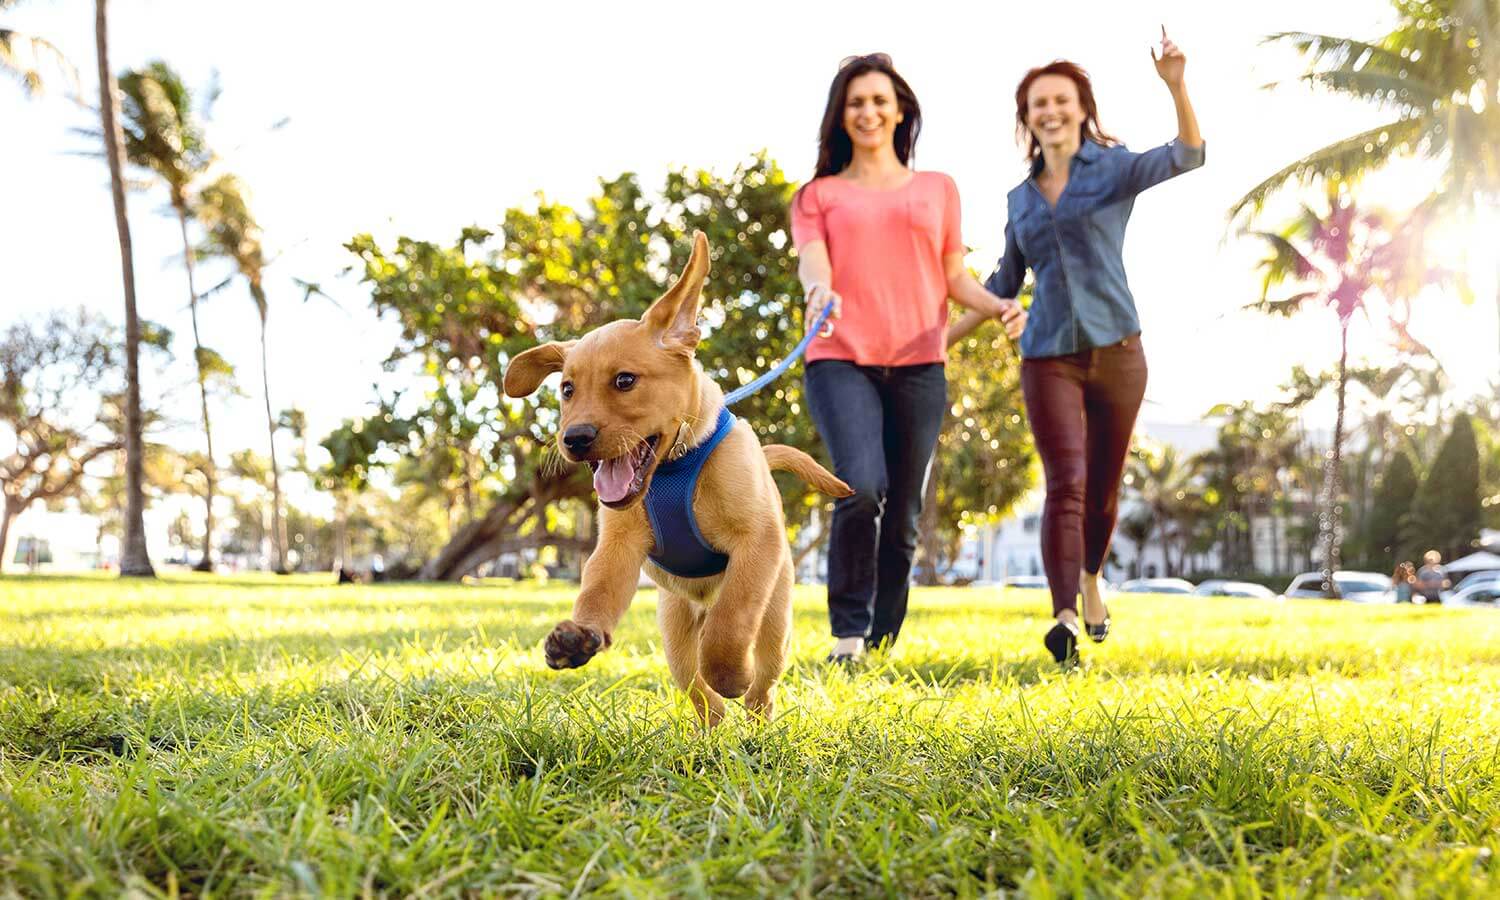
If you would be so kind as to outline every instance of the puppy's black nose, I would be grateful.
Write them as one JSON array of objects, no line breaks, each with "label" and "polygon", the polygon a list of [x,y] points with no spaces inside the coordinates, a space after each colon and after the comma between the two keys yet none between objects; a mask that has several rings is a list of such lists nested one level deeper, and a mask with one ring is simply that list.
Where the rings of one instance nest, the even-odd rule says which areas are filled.
[{"label": "puppy's black nose", "polygon": [[588,452],[598,435],[598,429],[591,425],[574,425],[565,431],[563,437],[563,443],[568,450],[575,455],[582,455]]}]

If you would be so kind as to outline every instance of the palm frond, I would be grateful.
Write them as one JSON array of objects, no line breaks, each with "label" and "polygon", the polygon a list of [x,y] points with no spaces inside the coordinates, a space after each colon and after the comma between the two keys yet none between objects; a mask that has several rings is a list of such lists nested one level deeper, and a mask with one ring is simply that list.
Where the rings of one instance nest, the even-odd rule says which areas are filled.
[{"label": "palm frond", "polygon": [[1409,77],[1403,78],[1394,74],[1344,69],[1311,72],[1301,76],[1301,81],[1329,91],[1402,111],[1409,115],[1428,111],[1433,102],[1444,98],[1443,93],[1435,86]]},{"label": "palm frond", "polygon": [[1350,38],[1303,31],[1285,31],[1269,35],[1262,39],[1261,44],[1282,44],[1291,46],[1308,61],[1309,70],[1327,63],[1334,66],[1365,68],[1371,65],[1390,71],[1397,70],[1408,64],[1408,60],[1403,58],[1399,54],[1383,46]]},{"label": "palm frond", "polygon": [[1430,29],[1400,29],[1374,43],[1355,39],[1307,32],[1284,32],[1268,36],[1261,44],[1274,43],[1289,44],[1307,59],[1307,72],[1341,69],[1398,76],[1402,74],[1427,84],[1448,86],[1450,82],[1442,61],[1442,54],[1433,49],[1423,47],[1413,58],[1412,50],[1420,47],[1416,37],[1426,38],[1429,33],[1436,38],[1440,30],[1435,27]]},{"label": "palm frond", "polygon": [[1267,199],[1278,190],[1290,184],[1304,185],[1319,178],[1331,181],[1353,181],[1364,173],[1382,165],[1397,153],[1408,153],[1420,148],[1432,123],[1425,116],[1395,121],[1335,142],[1295,161],[1269,177],[1249,191],[1230,208],[1228,216],[1232,222],[1248,211],[1253,215],[1262,209]]},{"label": "palm frond", "polygon": [[1261,303],[1265,303],[1271,287],[1289,281],[1302,281],[1317,273],[1317,267],[1286,235],[1267,231],[1250,232],[1250,235],[1264,240],[1268,245],[1271,254],[1258,265],[1264,276]]},{"label": "palm frond", "polygon": [[43,69],[52,68],[68,85],[67,95],[76,99],[80,96],[78,72],[55,45],[40,37],[25,34],[8,29],[0,29],[0,72],[11,74],[20,82],[25,93],[31,97],[39,97],[45,94],[49,83]]},{"label": "palm frond", "polygon": [[1290,317],[1302,311],[1308,302],[1318,297],[1320,292],[1314,291],[1305,291],[1283,299],[1274,301],[1263,298],[1258,301],[1245,305],[1245,309],[1286,317]]}]

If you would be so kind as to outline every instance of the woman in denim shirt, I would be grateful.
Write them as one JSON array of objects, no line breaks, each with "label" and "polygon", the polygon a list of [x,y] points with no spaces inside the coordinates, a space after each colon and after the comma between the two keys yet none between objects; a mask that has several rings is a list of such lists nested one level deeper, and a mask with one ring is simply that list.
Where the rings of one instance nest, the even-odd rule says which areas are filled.
[{"label": "woman in denim shirt", "polygon": [[[1171,92],[1178,119],[1178,139],[1144,153],[1130,152],[1101,130],[1089,76],[1075,64],[1061,60],[1029,71],[1016,94],[1018,132],[1028,138],[1031,177],[1009,193],[1005,253],[985,285],[1000,297],[1016,297],[1029,267],[1034,276],[1034,297],[1021,342],[1023,396],[1047,482],[1041,548],[1056,620],[1044,643],[1064,666],[1075,662],[1079,629],[1076,598],[1082,592],[1084,626],[1094,642],[1104,641],[1111,622],[1100,592],[1099,575],[1116,521],[1119,486],[1133,426],[1144,395],[1147,371],[1135,303],[1126,282],[1122,254],[1125,228],[1137,193],[1204,163],[1204,145],[1184,83],[1185,57],[1163,30],[1160,54],[1152,53],[1158,74]],[[969,313],[949,330],[950,344],[984,321],[982,314]]]}]

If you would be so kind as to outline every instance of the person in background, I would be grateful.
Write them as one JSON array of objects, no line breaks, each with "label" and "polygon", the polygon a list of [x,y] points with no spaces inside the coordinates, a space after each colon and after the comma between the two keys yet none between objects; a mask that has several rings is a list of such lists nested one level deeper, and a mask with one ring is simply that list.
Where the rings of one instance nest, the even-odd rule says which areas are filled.
[{"label": "person in background", "polygon": [[1397,603],[1408,603],[1412,602],[1415,578],[1413,562],[1404,561],[1397,564],[1393,573],[1392,580]]},{"label": "person in background", "polygon": [[1424,565],[1415,575],[1415,594],[1423,597],[1425,602],[1441,602],[1441,592],[1449,588],[1451,584],[1445,569],[1441,566],[1442,556],[1437,550],[1429,550],[1423,555]]}]

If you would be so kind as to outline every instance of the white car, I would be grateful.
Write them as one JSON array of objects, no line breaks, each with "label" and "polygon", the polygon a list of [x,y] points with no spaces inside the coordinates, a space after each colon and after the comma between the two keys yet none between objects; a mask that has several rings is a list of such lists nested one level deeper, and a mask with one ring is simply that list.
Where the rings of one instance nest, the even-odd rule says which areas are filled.
[{"label": "white car", "polygon": [[1262,585],[1254,583],[1224,580],[1208,580],[1199,584],[1194,593],[1199,596],[1244,597],[1262,599],[1275,599],[1277,595],[1272,591]]},{"label": "white car", "polygon": [[1196,588],[1191,582],[1177,578],[1143,578],[1128,580],[1119,586],[1118,591],[1124,593],[1186,594],[1192,594]]},{"label": "white car", "polygon": [[1477,607],[1495,609],[1500,609],[1500,577],[1491,579],[1467,579],[1459,588],[1448,593],[1442,599],[1443,605],[1458,607]]},{"label": "white car", "polygon": [[[1396,603],[1394,588],[1388,576],[1378,573],[1339,570],[1332,573],[1342,599],[1362,603]],[[1287,598],[1298,598],[1315,599],[1324,597],[1321,572],[1310,572],[1297,575],[1284,593]]]}]

